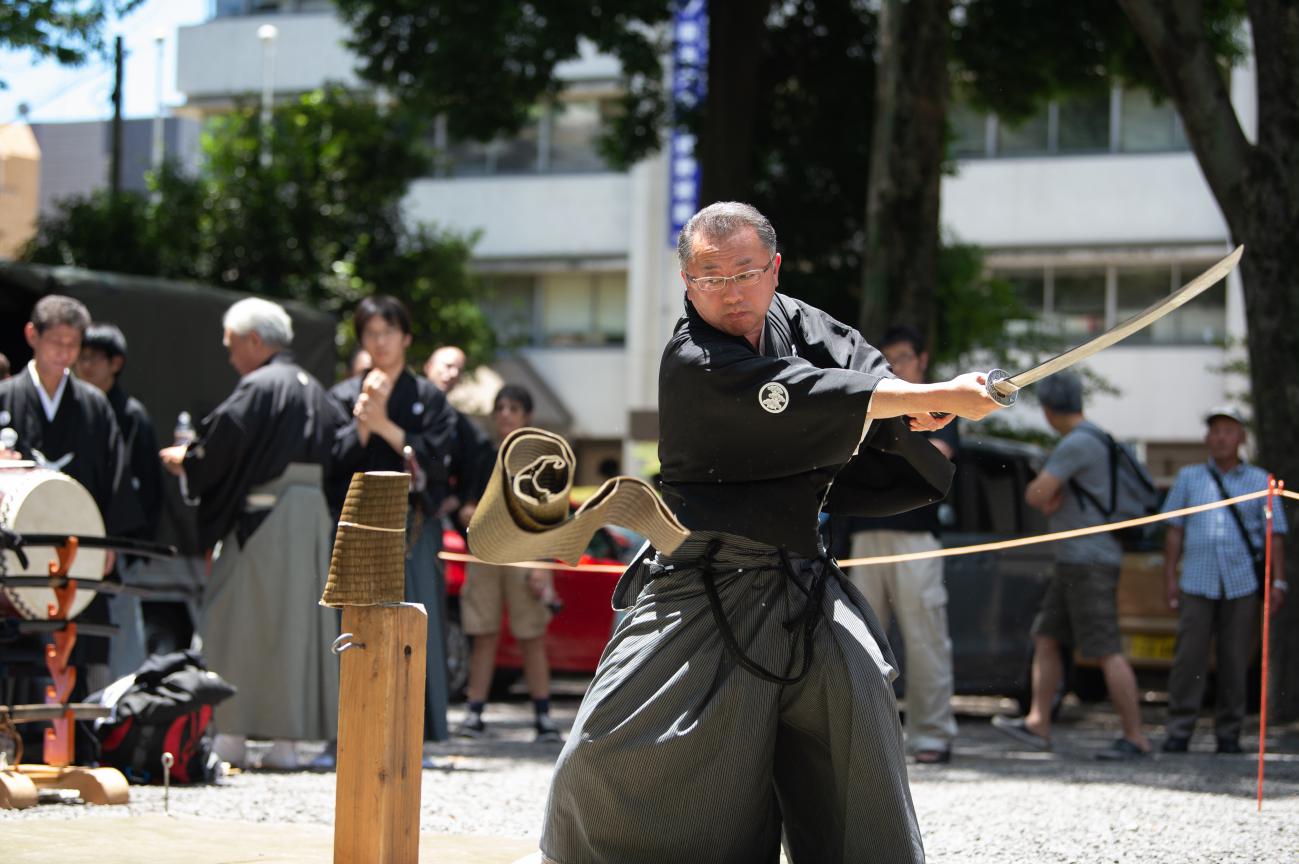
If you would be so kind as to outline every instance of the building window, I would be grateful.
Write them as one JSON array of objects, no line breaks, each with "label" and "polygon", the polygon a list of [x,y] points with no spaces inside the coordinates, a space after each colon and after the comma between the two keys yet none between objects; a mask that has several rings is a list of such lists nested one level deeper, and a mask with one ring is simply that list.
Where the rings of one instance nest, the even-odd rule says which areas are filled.
[{"label": "building window", "polygon": [[[995,270],[992,275],[1009,283],[1027,310],[1036,316],[1038,321],[1010,322],[1012,333],[1039,332],[1062,345],[1076,344],[1135,315],[1173,291],[1201,269],[1201,262],[1137,265],[1099,265],[1088,267],[1003,268]],[[1124,340],[1124,346],[1165,346],[1220,345],[1226,341],[1226,285],[1221,283],[1161,320]]]},{"label": "building window", "polygon": [[949,158],[983,158],[1100,153],[1176,151],[1189,149],[1179,117],[1171,101],[1158,101],[1147,91],[1115,88],[1107,93],[1071,97],[1050,102],[1034,115],[1024,120],[1010,121],[975,110],[956,100],[949,111],[950,136],[948,148]]},{"label": "building window", "polygon": [[1179,117],[1170,100],[1157,101],[1146,91],[1125,91],[1121,111],[1120,130],[1120,149],[1125,152],[1143,152],[1177,150],[1184,150],[1188,147]]},{"label": "building window", "polygon": [[1053,286],[1053,304],[1049,314],[1059,334],[1070,342],[1082,341],[1103,331],[1106,327],[1106,274],[1104,270],[1071,270],[1058,270],[1054,275]]},{"label": "building window", "polygon": [[1104,93],[1091,96],[1074,98],[1060,102],[1053,106],[1056,113],[1056,139],[1054,152],[1067,153],[1107,152],[1110,144],[1111,93]]},{"label": "building window", "polygon": [[532,275],[495,276],[490,279],[484,308],[501,344],[508,346],[584,347],[622,345],[626,337],[626,306],[627,278],[625,272],[567,272]]},{"label": "building window", "polygon": [[550,105],[533,107],[526,125],[515,136],[487,142],[454,141],[445,147],[444,172],[456,176],[593,173],[611,170],[599,151],[598,142],[616,105],[610,98],[578,98],[561,100]]},{"label": "building window", "polygon": [[997,155],[1015,156],[1038,155],[1048,153],[1049,111],[1044,109],[1037,114],[1025,120],[1014,123],[1002,122],[998,123],[997,146]]}]

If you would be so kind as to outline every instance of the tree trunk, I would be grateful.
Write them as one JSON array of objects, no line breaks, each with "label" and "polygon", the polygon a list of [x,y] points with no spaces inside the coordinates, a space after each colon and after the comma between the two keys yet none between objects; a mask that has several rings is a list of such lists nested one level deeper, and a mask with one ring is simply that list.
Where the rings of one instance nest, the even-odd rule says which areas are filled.
[{"label": "tree trunk", "polygon": [[874,340],[892,323],[909,323],[932,340],[935,328],[940,232],[940,182],[945,151],[950,31],[950,0],[884,0],[881,9],[876,101],[866,213],[866,247],[863,266],[859,329]]},{"label": "tree trunk", "polygon": [[764,52],[765,26],[770,0],[728,0],[709,4],[709,46],[707,90],[699,130],[700,185],[699,207],[721,200],[750,201],[753,196],[753,139],[759,95],[757,91],[758,69]]},{"label": "tree trunk", "polygon": [[[1299,426],[1299,250],[1290,236],[1299,219],[1299,155],[1292,143],[1299,137],[1299,106],[1293,96],[1299,89],[1299,9],[1281,0],[1259,0],[1249,6],[1257,78],[1259,127],[1256,144],[1249,144],[1235,114],[1205,36],[1200,4],[1168,4],[1154,0],[1120,0],[1150,53],[1182,117],[1189,142],[1226,219],[1234,240],[1247,246],[1242,268],[1254,421],[1260,465],[1299,488],[1299,449],[1294,446]],[[1274,621],[1269,696],[1276,721],[1299,719],[1299,604],[1293,596]],[[1299,530],[1287,535],[1286,552],[1291,574],[1299,564]],[[1299,514],[1299,508],[1287,507],[1287,515]]]}]

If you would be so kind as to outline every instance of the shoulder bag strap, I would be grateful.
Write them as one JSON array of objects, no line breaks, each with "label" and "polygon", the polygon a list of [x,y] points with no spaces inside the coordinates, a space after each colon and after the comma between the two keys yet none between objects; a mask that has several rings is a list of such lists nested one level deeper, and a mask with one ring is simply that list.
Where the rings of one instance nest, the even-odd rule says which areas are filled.
[{"label": "shoulder bag strap", "polygon": [[[1261,554],[1252,541],[1245,526],[1242,518],[1234,505],[1229,505],[1228,509],[1250,553],[1253,560],[1258,561]],[[1207,468],[1210,474],[1218,488],[1224,500],[1231,497],[1227,491],[1221,475],[1214,468]]]}]

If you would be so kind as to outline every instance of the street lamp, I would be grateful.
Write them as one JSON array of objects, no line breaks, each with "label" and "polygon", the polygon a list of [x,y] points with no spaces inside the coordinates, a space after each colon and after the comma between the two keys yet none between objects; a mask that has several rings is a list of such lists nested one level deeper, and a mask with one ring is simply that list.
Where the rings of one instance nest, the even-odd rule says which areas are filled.
[{"label": "street lamp", "polygon": [[163,110],[163,74],[165,38],[165,32],[157,31],[154,36],[156,51],[155,90],[155,115],[153,121],[152,134],[151,162],[155,171],[159,169],[164,159],[165,152]]},{"label": "street lamp", "polygon": [[278,28],[272,24],[264,24],[257,29],[257,36],[263,47],[263,64],[260,123],[261,127],[260,165],[264,168],[269,167],[271,159],[270,146],[270,131],[272,119],[272,113],[275,41],[278,35]]}]

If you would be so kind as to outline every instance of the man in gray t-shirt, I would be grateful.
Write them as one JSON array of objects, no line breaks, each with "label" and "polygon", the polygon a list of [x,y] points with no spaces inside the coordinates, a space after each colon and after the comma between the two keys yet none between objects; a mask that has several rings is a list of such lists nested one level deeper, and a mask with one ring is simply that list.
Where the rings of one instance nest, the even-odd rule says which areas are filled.
[{"label": "man in gray t-shirt", "polygon": [[[1120,718],[1124,735],[1096,756],[1104,760],[1147,757],[1151,747],[1141,728],[1134,673],[1121,650],[1118,627],[1117,594],[1121,548],[1112,534],[1104,533],[1056,542],[1056,568],[1032,628],[1034,643],[1032,708],[1024,718],[994,717],[993,725],[1010,736],[1043,749],[1050,749],[1051,708],[1062,675],[1061,646],[1067,646],[1100,663],[1111,701]],[[1073,372],[1063,372],[1041,382],[1036,391],[1048,424],[1063,437],[1040,472],[1025,490],[1025,501],[1046,514],[1052,532],[1094,526],[1108,520],[1077,487],[1097,501],[1110,500],[1110,451],[1103,432],[1083,416],[1081,380]]]}]

